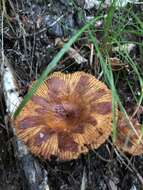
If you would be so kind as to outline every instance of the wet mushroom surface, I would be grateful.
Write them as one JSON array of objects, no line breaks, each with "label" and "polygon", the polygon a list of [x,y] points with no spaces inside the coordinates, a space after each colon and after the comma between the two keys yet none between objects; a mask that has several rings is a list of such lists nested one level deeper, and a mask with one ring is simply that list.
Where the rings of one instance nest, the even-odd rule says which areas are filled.
[{"label": "wet mushroom surface", "polygon": [[111,133],[112,129],[112,101],[111,92],[104,83],[101,82],[91,75],[83,72],[76,72],[72,74],[66,74],[59,72],[55,72],[48,77],[44,82],[26,105],[18,117],[14,121],[14,125],[16,128],[16,132],[19,138],[26,143],[29,148],[35,155],[44,157],[46,159],[50,159],[51,156],[55,156],[61,160],[69,160],[74,159],[79,157],[81,153],[87,153],[91,149],[95,149],[105,142]]}]

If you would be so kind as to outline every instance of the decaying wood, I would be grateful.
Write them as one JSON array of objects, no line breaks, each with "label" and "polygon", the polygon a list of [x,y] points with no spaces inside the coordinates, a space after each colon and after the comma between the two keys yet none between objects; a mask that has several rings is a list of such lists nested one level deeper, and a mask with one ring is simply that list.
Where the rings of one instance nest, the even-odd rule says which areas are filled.
[{"label": "decaying wood", "polygon": [[[47,173],[45,169],[40,164],[36,158],[32,156],[30,152],[28,151],[26,146],[19,140],[15,137],[14,146],[15,153],[20,169],[23,181],[23,189],[26,190],[49,190],[49,188],[47,182]],[[14,72],[10,65],[5,57],[1,60],[1,66],[0,71],[2,86],[4,97],[8,115],[11,117],[13,116],[14,112],[22,100],[23,99],[19,97],[19,92],[17,84],[14,76]]]},{"label": "decaying wood", "polygon": [[[70,47],[68,52],[67,52],[70,58],[73,58],[77,64],[86,63],[88,62],[88,60],[82,56],[80,54],[78,51],[71,47]],[[64,42],[59,38],[57,38],[55,44],[62,48],[64,46]]]}]

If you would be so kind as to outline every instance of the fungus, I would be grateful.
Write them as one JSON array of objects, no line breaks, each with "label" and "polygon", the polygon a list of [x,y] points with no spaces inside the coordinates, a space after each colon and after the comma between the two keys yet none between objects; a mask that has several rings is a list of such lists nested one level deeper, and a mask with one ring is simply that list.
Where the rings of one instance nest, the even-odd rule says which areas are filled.
[{"label": "fungus", "polygon": [[25,106],[19,115],[14,121],[15,126],[17,135],[29,148],[31,152],[46,159],[50,159],[51,156],[56,156],[60,160],[68,160],[75,159],[79,157],[81,153],[87,153],[91,149],[97,149],[100,145],[106,141],[111,133],[112,129],[112,101],[111,92],[104,83],[100,82],[93,76],[89,74],[82,72],[76,72],[72,74],[64,74],[60,72],[55,72],[48,77],[39,88],[28,103]]},{"label": "fungus", "polygon": [[115,144],[116,145],[118,149],[122,150],[122,151],[135,156],[138,155],[143,154],[143,141],[142,139],[143,135],[141,127],[141,125],[138,121],[137,119],[133,118],[129,118],[134,128],[134,129],[130,126],[129,122],[121,112],[120,111],[119,115],[117,127],[117,138]]}]

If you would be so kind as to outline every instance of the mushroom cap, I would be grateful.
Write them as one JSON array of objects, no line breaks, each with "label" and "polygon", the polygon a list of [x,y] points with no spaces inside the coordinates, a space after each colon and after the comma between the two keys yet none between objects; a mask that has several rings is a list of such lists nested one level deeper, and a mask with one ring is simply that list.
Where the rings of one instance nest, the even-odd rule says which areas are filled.
[{"label": "mushroom cap", "polygon": [[117,127],[117,138],[115,143],[116,147],[124,152],[125,152],[134,156],[138,155],[143,154],[143,133],[141,131],[141,125],[138,121],[137,119],[129,118],[134,128],[134,129],[130,126],[129,122],[125,117],[123,114],[124,113],[119,112],[119,115]]},{"label": "mushroom cap", "polygon": [[56,156],[60,160],[69,160],[78,158],[81,153],[87,153],[91,149],[96,149],[103,143],[104,143],[111,133],[112,129],[112,99],[111,92],[106,85],[98,80],[93,76],[84,72],[76,72],[72,74],[64,74],[60,72],[55,72],[48,77],[42,84],[30,100],[25,106],[19,115],[14,121],[17,136],[28,146],[31,152],[46,159],[50,159],[51,156]]}]

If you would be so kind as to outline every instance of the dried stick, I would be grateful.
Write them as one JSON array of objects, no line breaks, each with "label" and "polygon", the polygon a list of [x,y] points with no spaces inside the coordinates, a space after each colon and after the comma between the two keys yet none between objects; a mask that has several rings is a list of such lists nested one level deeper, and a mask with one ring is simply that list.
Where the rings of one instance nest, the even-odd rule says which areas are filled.
[{"label": "dried stick", "polygon": [[[27,148],[20,140],[15,137],[14,147],[15,151],[16,158],[17,158],[22,175],[23,183],[23,189],[26,190],[49,190],[49,187],[47,183],[47,173],[45,169],[40,164],[37,159],[33,157],[27,149]],[[9,116],[12,117],[15,111],[22,100],[23,99],[19,97],[19,90],[14,76],[14,72],[8,61],[4,56],[1,61],[1,66],[0,71],[2,86],[5,102],[6,106],[6,110]],[[14,129],[13,132],[15,131]]]},{"label": "dried stick", "polygon": [[[86,63],[88,62],[88,60],[80,55],[78,51],[71,47],[70,47],[68,52],[67,52],[70,58],[73,58],[77,64]],[[57,38],[55,44],[59,46],[59,47],[63,47],[64,46],[64,42],[59,38]]]}]

